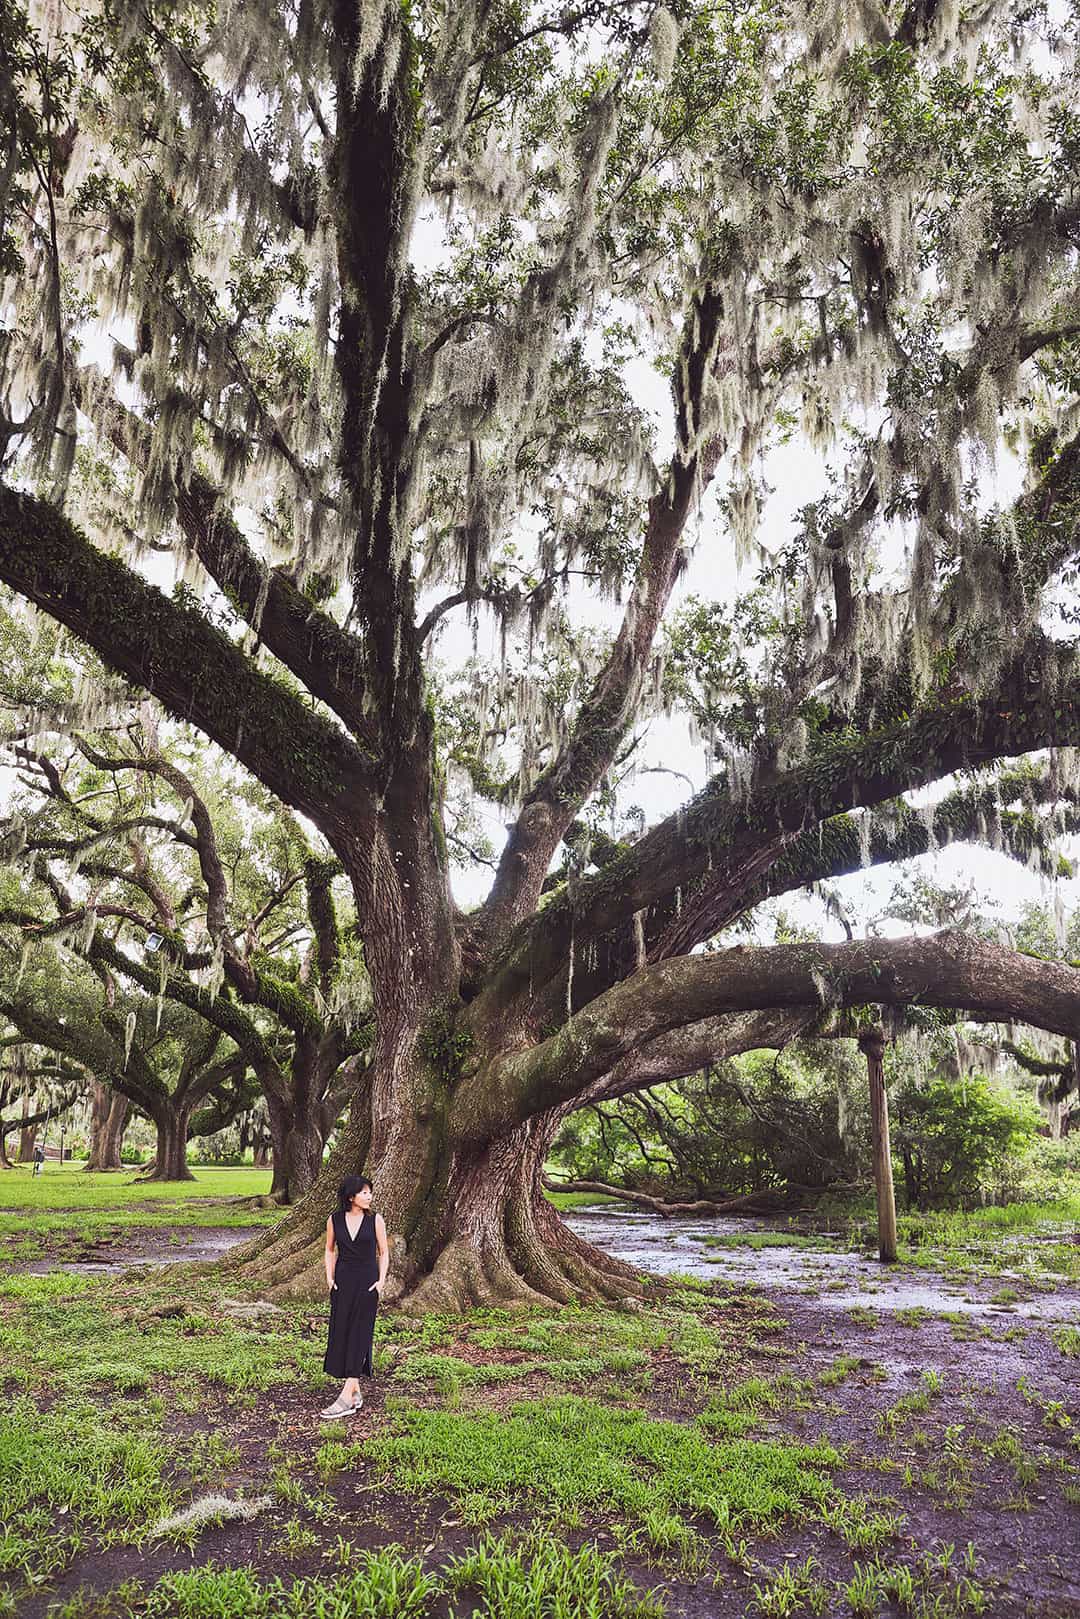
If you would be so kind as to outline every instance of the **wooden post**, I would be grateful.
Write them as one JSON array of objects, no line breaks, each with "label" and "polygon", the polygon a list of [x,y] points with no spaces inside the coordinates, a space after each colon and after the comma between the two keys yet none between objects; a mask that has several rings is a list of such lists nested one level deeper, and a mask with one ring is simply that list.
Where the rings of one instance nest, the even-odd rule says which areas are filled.
[{"label": "wooden post", "polygon": [[884,1079],[883,1062],[885,1041],[882,1029],[876,1026],[865,1030],[858,1036],[858,1043],[866,1058],[869,1087],[874,1169],[877,1204],[879,1254],[882,1262],[895,1262],[897,1258],[897,1231],[887,1096]]}]

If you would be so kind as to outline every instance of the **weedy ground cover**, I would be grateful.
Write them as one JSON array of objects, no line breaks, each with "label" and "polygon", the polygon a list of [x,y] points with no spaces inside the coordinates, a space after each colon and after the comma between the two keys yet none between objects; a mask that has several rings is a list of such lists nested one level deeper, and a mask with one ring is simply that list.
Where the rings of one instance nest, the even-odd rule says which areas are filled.
[{"label": "weedy ground cover", "polygon": [[[900,1262],[949,1276],[993,1278],[1006,1271],[1040,1288],[1061,1283],[1080,1284],[1080,1249],[1072,1239],[1080,1225],[1080,1188],[1074,1175],[1063,1177],[1062,1195],[1052,1201],[1015,1203],[964,1210],[901,1213],[897,1218]],[[824,1211],[820,1217],[841,1232],[843,1241],[851,1247],[872,1249],[877,1241],[873,1212],[868,1204],[865,1209],[840,1206]]]},{"label": "weedy ground cover", "polygon": [[[1080,1452],[1071,1375],[1076,1325],[1031,1323],[1004,1348],[1000,1332],[956,1343],[947,1322],[924,1311],[835,1312],[806,1295],[771,1298],[755,1287],[682,1278],[648,1288],[643,1305],[381,1318],[376,1382],[363,1415],[347,1426],[321,1425],[323,1314],[306,1306],[269,1307],[248,1296],[237,1273],[182,1270],[98,1276],[64,1273],[0,1278],[0,1353],[7,1403],[0,1413],[0,1619],[341,1619],[675,1619],[701,1611],[703,1589],[717,1619],[810,1613],[903,1615],[926,1619],[1036,1611],[1035,1597],[1069,1595],[1068,1572],[1053,1569],[1080,1500]],[[210,1207],[183,1191],[156,1204],[176,1225]],[[941,1567],[942,1546],[974,1549]]]}]

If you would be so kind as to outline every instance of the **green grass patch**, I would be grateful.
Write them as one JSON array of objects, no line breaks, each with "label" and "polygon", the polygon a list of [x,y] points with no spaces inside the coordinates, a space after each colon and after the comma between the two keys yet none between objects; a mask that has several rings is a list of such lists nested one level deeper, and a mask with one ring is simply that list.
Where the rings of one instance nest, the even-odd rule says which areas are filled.
[{"label": "green grass patch", "polygon": [[[897,1221],[900,1259],[908,1265],[960,1277],[994,1277],[1005,1271],[1016,1273],[1029,1285],[1052,1285],[1056,1277],[1080,1283],[1080,1249],[1070,1239],[1080,1222],[1080,1176],[1066,1175],[1062,1195],[1050,1201],[1028,1201],[963,1210],[899,1213]],[[815,1217],[842,1231],[842,1244],[859,1250],[876,1244],[876,1219],[870,1202],[820,1203]],[[770,1233],[773,1237],[788,1241],[784,1233]]]},{"label": "green grass patch", "polygon": [[406,1386],[429,1382],[443,1394],[452,1395],[462,1388],[490,1387],[532,1376],[542,1376],[557,1384],[573,1386],[587,1384],[605,1376],[616,1376],[640,1381],[649,1364],[649,1357],[644,1351],[633,1348],[616,1347],[606,1351],[575,1355],[533,1357],[511,1362],[475,1362],[453,1355],[419,1351],[410,1352],[394,1369],[394,1381]]},{"label": "green grass patch", "polygon": [[744,1432],[765,1414],[795,1407],[806,1409],[811,1403],[809,1398],[813,1385],[788,1374],[783,1374],[771,1380],[758,1377],[747,1379],[714,1396],[698,1419],[700,1425],[710,1432],[732,1435]]},{"label": "green grass patch", "polygon": [[364,1445],[375,1471],[401,1489],[423,1493],[448,1491],[481,1513],[520,1503],[557,1516],[573,1509],[617,1512],[634,1521],[657,1509],[704,1514],[721,1528],[746,1526],[764,1530],[789,1517],[799,1517],[833,1497],[828,1473],[840,1460],[832,1446],[731,1439],[712,1444],[700,1427],[652,1419],[637,1411],[608,1408],[588,1399],[570,1396],[519,1404],[506,1413],[394,1409],[387,1430]]},{"label": "green grass patch", "polygon": [[251,1567],[223,1568],[212,1565],[167,1574],[128,1608],[146,1619],[425,1619],[449,1605],[450,1619],[663,1619],[664,1607],[656,1596],[641,1593],[617,1568],[617,1558],[588,1544],[575,1551],[542,1531],[520,1540],[487,1536],[440,1571],[425,1570],[422,1559],[393,1544],[370,1552],[341,1543],[341,1572],[331,1580],[262,1578]]},{"label": "green grass patch", "polygon": [[31,1304],[69,1298],[90,1292],[101,1284],[101,1277],[71,1272],[51,1272],[53,1273],[16,1276],[0,1279],[0,1299],[17,1299]]},{"label": "green grass patch", "polygon": [[165,1575],[147,1594],[139,1610],[148,1619],[258,1619],[425,1619],[444,1590],[440,1579],[424,1572],[420,1557],[408,1557],[400,1546],[388,1546],[375,1551],[356,1551],[353,1563],[331,1582],[303,1578],[288,1585],[279,1578],[263,1580],[250,1568],[218,1568],[211,1565],[192,1571],[179,1571]]},{"label": "green grass patch", "polygon": [[830,1366],[822,1370],[818,1375],[818,1382],[823,1387],[831,1387],[836,1386],[842,1382],[862,1365],[862,1357],[841,1354],[834,1359]]},{"label": "green grass patch", "polygon": [[866,1327],[870,1329],[876,1329],[879,1323],[877,1311],[873,1307],[867,1306],[852,1306],[848,1312],[850,1319],[854,1324]]},{"label": "green grass patch", "polygon": [[642,1595],[631,1581],[617,1573],[616,1558],[587,1543],[576,1552],[542,1531],[516,1546],[510,1537],[485,1537],[480,1544],[448,1564],[445,1581],[459,1599],[450,1609],[456,1619],[563,1619],[663,1619],[664,1605],[656,1594]]},{"label": "green grass patch", "polygon": [[269,1193],[269,1171],[246,1168],[198,1169],[192,1182],[136,1182],[128,1171],[113,1175],[88,1175],[72,1167],[49,1166],[41,1176],[35,1177],[20,1167],[0,1176],[0,1239],[8,1266],[26,1263],[63,1244],[65,1258],[77,1258],[90,1247],[122,1247],[137,1233],[150,1231],[169,1245],[189,1240],[190,1233],[206,1227],[257,1228],[280,1218],[280,1210],[255,1208],[247,1201]]},{"label": "green grass patch", "polygon": [[[922,1619],[962,1619],[969,1615],[981,1615],[989,1612],[989,1597],[984,1587],[969,1573],[953,1569],[955,1548],[949,1544],[938,1553],[924,1553],[913,1563],[884,1561],[880,1556],[867,1564],[856,1564],[854,1575],[843,1591],[851,1615],[856,1619],[874,1619],[891,1604]],[[970,1545],[964,1561],[965,1569],[974,1569],[975,1557]]]},{"label": "green grass patch", "polygon": [[558,1210],[569,1210],[604,1205],[621,1205],[621,1200],[605,1194],[575,1193],[567,1193],[545,1190],[544,1197]]},{"label": "green grass patch", "polygon": [[48,1164],[42,1174],[34,1178],[29,1167],[17,1166],[0,1178],[0,1211],[65,1211],[70,1221],[72,1210],[87,1211],[163,1203],[188,1204],[203,1198],[218,1199],[268,1195],[272,1177],[271,1170],[246,1167],[224,1168],[195,1168],[191,1182],[156,1182],[136,1180],[137,1165],[114,1174],[86,1174],[79,1168]]},{"label": "green grass patch", "polygon": [[272,1317],[270,1326],[222,1316],[216,1303],[217,1285],[185,1277],[185,1302],[177,1303],[175,1278],[160,1274],[135,1281],[64,1275],[10,1278],[0,1294],[0,1358],[10,1378],[30,1390],[46,1387],[58,1393],[98,1388],[130,1392],[148,1391],[166,1378],[200,1391],[209,1379],[234,1392],[265,1390],[279,1383],[318,1379],[323,1347],[321,1335],[303,1332],[306,1313],[296,1308]]},{"label": "green grass patch", "polygon": [[122,1407],[113,1407],[108,1416],[86,1402],[66,1404],[44,1414],[26,1399],[16,1399],[0,1416],[0,1581],[0,1607],[10,1605],[19,1587],[34,1587],[49,1579],[83,1548],[89,1536],[137,1544],[146,1538],[154,1521],[172,1511],[176,1497],[166,1477],[167,1448],[158,1436],[145,1433],[145,1425]]},{"label": "green grass patch", "polygon": [[890,1509],[893,1503],[880,1503],[869,1497],[858,1496],[851,1498],[837,1498],[822,1510],[822,1521],[853,1550],[873,1550],[901,1535],[906,1521],[902,1513]]},{"label": "green grass patch", "polygon": [[1062,1354],[1072,1358],[1080,1358],[1080,1329],[1070,1325],[1063,1325],[1053,1329],[1051,1336],[1056,1347]]},{"label": "green grass patch", "polygon": [[827,1611],[831,1590],[819,1577],[820,1563],[811,1555],[798,1565],[787,1564],[781,1568],[768,1570],[765,1580],[752,1586],[753,1600],[747,1611],[761,1619],[789,1619],[793,1615],[806,1613],[821,1615]]},{"label": "green grass patch", "polygon": [[703,1238],[704,1246],[712,1248],[747,1248],[753,1250],[783,1248],[804,1251],[837,1251],[837,1240],[823,1236],[772,1230],[746,1231],[720,1235],[709,1235]]}]

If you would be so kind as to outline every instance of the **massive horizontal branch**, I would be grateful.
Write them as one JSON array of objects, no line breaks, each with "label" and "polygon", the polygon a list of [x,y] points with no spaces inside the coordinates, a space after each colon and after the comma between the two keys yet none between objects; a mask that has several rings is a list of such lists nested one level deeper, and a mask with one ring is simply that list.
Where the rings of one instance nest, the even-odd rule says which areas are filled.
[{"label": "massive horizontal branch", "polygon": [[[354,738],[368,746],[374,736],[363,704],[363,650],[361,644],[304,595],[280,568],[272,568],[256,557],[229,509],[225,495],[197,470],[177,485],[177,519],[188,544],[231,604],[274,656],[342,720]],[[144,464],[151,451],[152,437],[149,425],[117,401],[97,369],[88,367],[79,372],[74,385],[79,398],[114,448],[135,465]]]},{"label": "massive horizontal branch", "polygon": [[530,1051],[478,1071],[464,1083],[476,1093],[461,1095],[461,1115],[480,1138],[582,1095],[622,1061],[659,1038],[725,1013],[874,1004],[894,1006],[917,1004],[961,1010],[989,1020],[1020,1021],[1071,1037],[1080,1027],[1080,970],[1026,956],[952,930],[928,937],[735,949],[663,962],[634,974],[576,1013],[561,1030]]},{"label": "massive horizontal branch", "polygon": [[897,863],[916,858],[954,841],[988,844],[1020,862],[1036,861],[1046,874],[1062,874],[1062,858],[1052,846],[1061,833],[1080,830],[1080,814],[1073,803],[1061,818],[1002,808],[1015,799],[1050,802],[1061,795],[1053,783],[1017,770],[986,786],[959,788],[922,813],[900,801],[856,815],[836,815],[793,840],[755,885],[732,884],[729,877],[717,882],[710,875],[688,888],[678,915],[666,921],[655,940],[646,935],[649,961],[686,953],[705,937],[718,933],[759,902],[816,882],[851,874],[865,867]]},{"label": "massive horizontal branch", "polygon": [[[1080,742],[1080,686],[1067,662],[1068,681],[1054,680],[1054,644],[1040,642],[1041,652],[1016,661],[993,699],[959,695],[889,724],[868,735],[819,743],[807,761],[744,797],[735,794],[723,773],[687,806],[658,825],[623,856],[556,897],[512,937],[501,970],[491,978],[491,993],[503,1000],[521,991],[532,997],[541,986],[564,969],[573,936],[580,952],[588,941],[630,924],[634,914],[692,891],[696,883],[727,884],[743,906],[793,841],[845,810],[876,805],[961,770],[1044,747]],[[716,930],[709,917],[685,949]]]},{"label": "massive horizontal branch", "polygon": [[823,1011],[820,1002],[811,1005],[761,1011],[716,1014],[666,1032],[621,1058],[593,1084],[586,1099],[589,1103],[603,1101],[687,1077],[717,1063],[753,1050],[778,1050],[822,1023]]},{"label": "massive horizontal branch", "polygon": [[329,837],[353,830],[368,801],[367,758],[334,724],[310,710],[280,683],[256,669],[250,659],[196,609],[169,599],[119,561],[102,553],[57,509],[44,501],[0,485],[0,578],[67,627],[94,649],[107,665],[157,698],[174,716],[191,722],[247,767],[277,795],[313,819]]}]

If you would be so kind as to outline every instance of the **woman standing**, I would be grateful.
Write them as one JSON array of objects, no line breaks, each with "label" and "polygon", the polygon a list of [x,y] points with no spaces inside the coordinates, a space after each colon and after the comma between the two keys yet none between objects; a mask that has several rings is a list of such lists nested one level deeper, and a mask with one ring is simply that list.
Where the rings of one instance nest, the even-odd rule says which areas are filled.
[{"label": "woman standing", "polygon": [[323,1370],[332,1376],[345,1378],[339,1397],[320,1414],[330,1420],[356,1413],[363,1404],[358,1377],[373,1375],[372,1348],[375,1317],[388,1269],[389,1255],[384,1218],[372,1210],[373,1186],[367,1177],[348,1177],[339,1188],[339,1207],[327,1221],[324,1260],[330,1299],[329,1335]]}]

